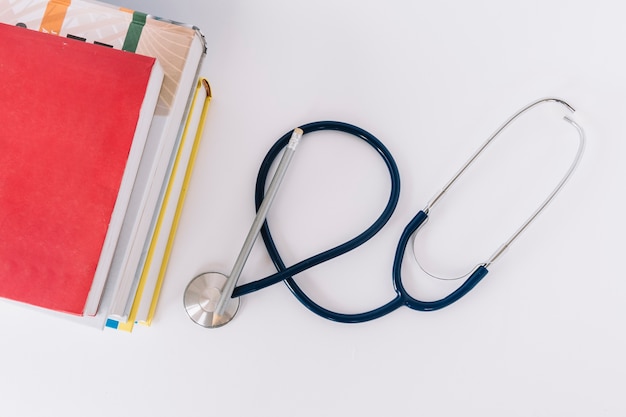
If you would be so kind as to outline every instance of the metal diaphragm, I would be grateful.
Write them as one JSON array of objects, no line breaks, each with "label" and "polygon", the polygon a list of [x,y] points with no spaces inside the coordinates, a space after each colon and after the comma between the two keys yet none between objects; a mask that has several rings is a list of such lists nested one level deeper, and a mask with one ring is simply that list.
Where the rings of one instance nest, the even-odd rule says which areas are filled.
[{"label": "metal diaphragm", "polygon": [[220,327],[230,322],[237,312],[240,304],[239,298],[230,298],[222,315],[215,314],[216,308],[226,282],[228,277],[223,274],[215,272],[208,272],[195,277],[188,285],[184,294],[184,305],[188,315],[196,323],[207,328],[215,328]]}]

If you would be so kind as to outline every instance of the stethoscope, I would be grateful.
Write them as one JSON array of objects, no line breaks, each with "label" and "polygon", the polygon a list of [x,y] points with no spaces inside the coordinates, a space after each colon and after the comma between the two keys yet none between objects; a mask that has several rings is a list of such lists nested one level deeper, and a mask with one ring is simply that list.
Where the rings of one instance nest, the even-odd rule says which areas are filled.
[{"label": "stethoscope", "polygon": [[[215,328],[230,322],[238,311],[241,297],[284,280],[295,297],[312,312],[326,319],[346,323],[360,323],[379,318],[403,306],[420,311],[433,311],[449,306],[471,291],[488,273],[488,267],[493,264],[545,208],[562,188],[573,172],[581,159],[585,142],[584,130],[566,115],[563,119],[577,130],[579,138],[578,148],[573,161],[559,183],[528,219],[484,262],[462,277],[466,279],[459,287],[448,295],[436,301],[422,301],[409,294],[403,284],[401,270],[407,246],[427,220],[432,209],[449,189],[495,138],[509,125],[527,111],[541,103],[554,102],[566,107],[571,112],[575,111],[567,102],[554,98],[544,98],[531,103],[517,112],[490,136],[452,178],[430,201],[425,208],[419,211],[404,228],[396,248],[392,271],[392,280],[396,295],[391,301],[373,310],[356,314],[346,314],[332,311],[316,304],[298,285],[292,277],[306,270],[350,251],[365,243],[383,228],[396,208],[400,193],[400,175],[394,159],[386,147],[374,136],[361,128],[345,123],[333,121],[323,121],[306,124],[287,133],[276,142],[268,152],[261,165],[257,178],[255,194],[257,213],[240,252],[229,275],[216,272],[206,272],[192,279],[184,292],[184,306],[190,318],[202,327]],[[391,189],[387,204],[379,217],[364,232],[342,244],[287,267],[281,258],[265,220],[272,203],[302,136],[309,133],[323,130],[341,131],[358,137],[374,148],[385,163],[390,175]],[[262,279],[239,286],[236,286],[250,252],[259,233],[261,234],[267,250],[278,272]],[[281,152],[282,156],[266,191],[266,183],[271,167]]]}]

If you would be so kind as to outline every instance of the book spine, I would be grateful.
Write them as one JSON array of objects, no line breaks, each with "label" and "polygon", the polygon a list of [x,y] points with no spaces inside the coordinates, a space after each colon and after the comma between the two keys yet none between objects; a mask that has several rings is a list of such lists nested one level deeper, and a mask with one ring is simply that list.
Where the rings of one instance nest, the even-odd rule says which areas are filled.
[{"label": "book spine", "polygon": [[[189,186],[194,164],[200,143],[211,98],[211,92],[207,79],[201,78],[197,84],[181,138],[181,142],[172,169],[172,174],[166,188],[162,206],[156,221],[155,231],[146,256],[145,266],[142,273],[130,313],[126,321],[109,320],[108,327],[131,332],[136,322],[145,325],[150,325],[156,311],[156,307],[168,264],[184,203],[186,192]],[[165,241],[165,247],[160,249],[161,243]],[[170,222],[172,227],[167,227]]]}]

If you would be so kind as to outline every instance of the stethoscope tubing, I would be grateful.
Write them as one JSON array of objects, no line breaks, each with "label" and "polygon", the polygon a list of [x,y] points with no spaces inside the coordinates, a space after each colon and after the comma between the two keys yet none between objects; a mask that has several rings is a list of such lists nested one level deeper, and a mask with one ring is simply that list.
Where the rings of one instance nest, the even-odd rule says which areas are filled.
[{"label": "stethoscope tubing", "polygon": [[[431,311],[443,308],[457,301],[471,290],[488,272],[484,266],[479,266],[462,285],[449,295],[437,301],[421,301],[409,295],[402,282],[401,268],[407,246],[411,237],[429,216],[423,211],[418,212],[405,228],[398,243],[394,259],[392,278],[396,296],[390,301],[382,306],[366,312],[354,314],[347,314],[332,311],[321,306],[311,299],[298,285],[293,278],[297,274],[348,252],[365,243],[382,229],[395,211],[400,196],[400,175],[394,159],[389,151],[375,136],[360,128],[347,123],[332,121],[323,121],[306,124],[300,127],[305,134],[318,131],[331,130],[349,133],[363,140],[375,149],[384,161],[390,174],[391,190],[386,207],[372,225],[359,235],[342,244],[301,261],[289,267],[284,264],[266,221],[261,228],[261,235],[269,255],[278,272],[259,280],[236,287],[232,297],[239,297],[283,281],[298,300],[311,311],[319,316],[329,320],[345,323],[361,323],[379,318],[404,305],[414,310]],[[268,152],[260,167],[255,188],[255,205],[258,210],[264,198],[267,179],[273,162],[287,144],[290,136],[290,132],[279,139]]]},{"label": "stethoscope tubing", "polygon": [[402,280],[401,269],[406,249],[413,235],[426,220],[429,216],[423,211],[419,211],[407,225],[404,230],[399,240],[395,254],[392,275],[395,289],[403,304],[412,309],[422,311],[432,311],[444,308],[456,302],[474,288],[485,276],[488,272],[487,268],[483,265],[479,265],[462,284],[454,291],[445,297],[435,301],[421,301],[411,296],[404,287]]},{"label": "stethoscope tubing", "polygon": [[[391,189],[388,202],[384,210],[374,223],[363,232],[349,241],[299,262],[288,268],[284,264],[272,237],[268,224],[265,222],[261,229],[261,234],[270,257],[279,272],[259,280],[239,286],[235,289],[233,296],[235,297],[251,293],[292,277],[315,266],[346,253],[365,243],[380,231],[388,221],[394,212],[398,202],[400,193],[400,175],[396,164],[391,154],[379,140],[365,130],[346,123],[333,121],[322,121],[307,124],[300,127],[305,134],[317,131],[332,130],[346,132],[362,139],[376,150],[384,161],[390,174],[391,184]],[[286,145],[290,134],[287,133],[277,141],[269,151],[261,164],[257,178],[255,193],[255,203],[257,210],[264,198],[266,182],[273,162]]]}]

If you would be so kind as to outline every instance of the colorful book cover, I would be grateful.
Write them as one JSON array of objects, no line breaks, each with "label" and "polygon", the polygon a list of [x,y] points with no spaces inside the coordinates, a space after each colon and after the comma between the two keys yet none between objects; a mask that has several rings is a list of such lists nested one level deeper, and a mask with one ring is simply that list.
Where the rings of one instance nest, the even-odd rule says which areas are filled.
[{"label": "colorful book cover", "polygon": [[0,22],[16,25],[47,33],[84,40],[90,43],[96,43],[157,58],[164,69],[165,77],[157,114],[167,114],[177,93],[184,67],[193,41],[198,35],[198,31],[194,27],[171,22],[142,13],[91,0],[0,0]]}]

